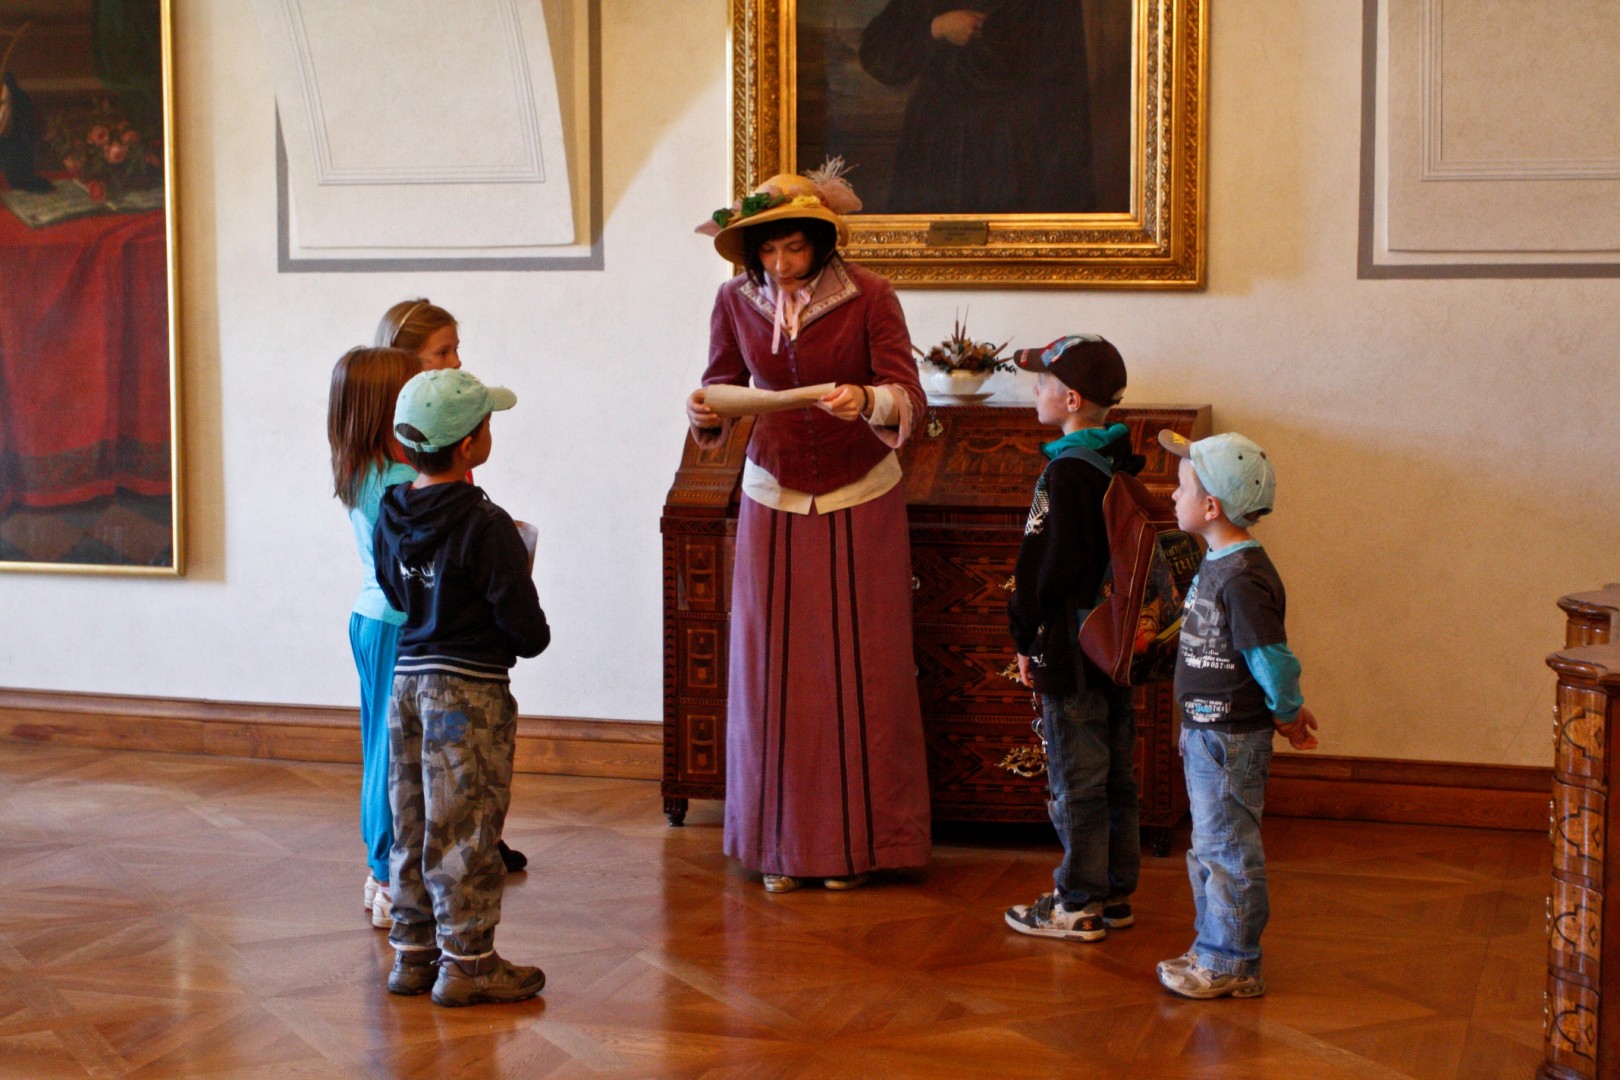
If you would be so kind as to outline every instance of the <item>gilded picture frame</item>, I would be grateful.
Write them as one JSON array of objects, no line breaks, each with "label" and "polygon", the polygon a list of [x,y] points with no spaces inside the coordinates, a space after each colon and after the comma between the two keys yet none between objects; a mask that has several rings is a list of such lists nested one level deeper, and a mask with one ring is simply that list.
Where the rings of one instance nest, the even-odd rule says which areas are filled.
[{"label": "gilded picture frame", "polygon": [[170,0],[0,0],[0,48],[5,68],[0,117],[0,264],[26,265],[27,273],[6,273],[9,300],[0,318],[0,571],[179,576],[185,567],[172,16]]},{"label": "gilded picture frame", "polygon": [[[851,183],[868,203],[867,211],[847,217],[851,237],[844,253],[903,287],[1063,287],[1198,289],[1205,286],[1205,150],[1207,63],[1207,0],[1094,0],[1128,7],[1128,101],[1098,101],[1124,132],[1128,193],[1116,206],[1087,212],[1037,207],[932,212],[926,205],[908,207],[908,212],[883,212],[883,194],[868,180],[865,192],[860,161],[852,161]],[[849,158],[835,137],[806,136],[807,125],[831,129],[823,114],[801,117],[800,52],[834,31],[846,35],[804,61],[832,65],[831,54],[849,69],[859,28],[826,28],[828,9],[863,19],[883,0],[732,0],[730,11],[731,180],[734,197],[740,197],[774,174],[814,169],[821,160],[799,160],[801,143]],[[859,84],[845,74],[841,85]]]}]

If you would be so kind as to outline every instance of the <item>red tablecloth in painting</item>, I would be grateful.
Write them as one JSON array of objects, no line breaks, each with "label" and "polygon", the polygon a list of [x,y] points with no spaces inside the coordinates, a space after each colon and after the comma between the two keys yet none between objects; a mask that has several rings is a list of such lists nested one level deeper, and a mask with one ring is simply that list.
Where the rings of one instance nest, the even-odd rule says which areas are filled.
[{"label": "red tablecloth in painting", "polygon": [[69,505],[124,489],[148,496],[171,491],[165,213],[160,211],[87,217],[34,230],[0,207],[0,501],[0,511],[17,503],[38,507]]}]

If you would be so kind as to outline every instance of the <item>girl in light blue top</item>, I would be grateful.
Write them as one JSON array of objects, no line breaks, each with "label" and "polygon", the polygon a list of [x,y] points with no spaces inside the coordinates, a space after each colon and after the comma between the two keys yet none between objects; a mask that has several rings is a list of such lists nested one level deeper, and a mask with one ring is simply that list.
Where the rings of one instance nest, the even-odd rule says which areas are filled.
[{"label": "girl in light blue top", "polygon": [[357,347],[347,351],[334,368],[329,394],[328,429],[335,494],[348,510],[363,568],[361,589],[350,616],[349,633],[352,652],[359,675],[362,750],[361,831],[369,865],[363,898],[374,926],[385,928],[392,926],[389,861],[394,838],[388,791],[389,743],[387,715],[400,629],[406,616],[389,606],[376,580],[373,556],[373,534],[383,493],[388,486],[416,479],[416,472],[402,461],[402,452],[391,428],[399,389],[424,366],[417,356],[401,349]]}]

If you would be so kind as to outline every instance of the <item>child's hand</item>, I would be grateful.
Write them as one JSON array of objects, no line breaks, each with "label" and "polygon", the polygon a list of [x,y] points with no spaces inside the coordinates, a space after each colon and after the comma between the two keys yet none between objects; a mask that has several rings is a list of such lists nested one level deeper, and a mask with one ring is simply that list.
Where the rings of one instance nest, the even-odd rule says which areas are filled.
[{"label": "child's hand", "polygon": [[1032,678],[1029,668],[1029,658],[1021,653],[1017,655],[1017,665],[1019,680],[1024,687],[1033,688]]},{"label": "child's hand", "polygon": [[1299,711],[1295,721],[1286,725],[1278,723],[1274,716],[1274,728],[1287,738],[1292,748],[1298,750],[1311,750],[1317,748],[1319,742],[1313,733],[1318,727],[1317,721],[1309,709],[1302,707]]}]

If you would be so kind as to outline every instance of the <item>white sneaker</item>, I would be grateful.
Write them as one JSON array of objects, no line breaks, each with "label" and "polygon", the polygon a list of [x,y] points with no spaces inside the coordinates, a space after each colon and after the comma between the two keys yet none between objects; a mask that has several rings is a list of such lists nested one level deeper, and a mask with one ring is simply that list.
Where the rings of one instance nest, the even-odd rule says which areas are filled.
[{"label": "white sneaker", "polygon": [[1100,941],[1108,935],[1102,915],[1103,903],[1094,902],[1076,910],[1071,910],[1057,900],[1054,892],[1042,895],[1035,903],[1027,905],[1014,905],[1005,912],[1005,921],[1012,929],[1025,934],[1088,942]]},{"label": "white sneaker", "polygon": [[394,923],[391,917],[391,891],[385,886],[379,886],[375,894],[371,912],[371,921],[374,927],[385,929],[390,929]]},{"label": "white sneaker", "polygon": [[376,894],[382,884],[373,876],[368,873],[363,890],[363,909],[370,914],[373,907]]}]

